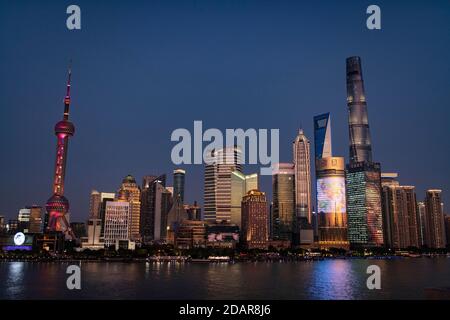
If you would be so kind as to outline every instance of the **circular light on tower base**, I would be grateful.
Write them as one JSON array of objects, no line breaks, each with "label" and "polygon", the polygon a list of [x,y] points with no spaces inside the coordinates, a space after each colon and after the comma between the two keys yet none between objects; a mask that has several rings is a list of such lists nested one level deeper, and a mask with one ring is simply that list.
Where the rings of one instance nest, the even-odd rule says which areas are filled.
[{"label": "circular light on tower base", "polygon": [[20,232],[19,232],[14,235],[14,241],[15,245],[20,246],[25,242],[25,237],[24,233]]}]

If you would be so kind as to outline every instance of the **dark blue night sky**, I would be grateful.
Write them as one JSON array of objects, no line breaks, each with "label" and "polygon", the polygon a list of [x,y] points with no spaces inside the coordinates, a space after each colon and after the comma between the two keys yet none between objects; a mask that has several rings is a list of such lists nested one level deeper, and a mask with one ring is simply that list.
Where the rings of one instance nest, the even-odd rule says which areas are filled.
[{"label": "dark blue night sky", "polygon": [[[313,143],[312,116],[331,111],[334,155],[348,157],[348,137],[345,74],[345,57],[359,55],[362,59],[375,161],[381,162],[383,172],[399,172],[400,183],[417,186],[417,199],[422,200],[426,188],[441,188],[444,192],[444,201],[450,199],[449,139],[450,97],[450,3],[446,1],[335,1],[162,1],[75,1],[0,1],[0,140],[1,145],[0,214],[12,219],[22,206],[45,203],[50,196],[55,153],[54,124],[62,117],[68,61],[73,58],[73,75],[71,118],[77,129],[70,142],[65,194],[71,203],[72,222],[87,219],[90,190],[117,191],[124,175],[133,174],[140,184],[143,174],[172,173],[170,133],[177,128],[193,129],[193,120],[203,120],[204,128],[280,128],[281,161],[291,162],[291,145],[300,125]],[[203,165],[186,166],[186,201],[191,202],[203,199]],[[82,14],[82,30],[70,32],[66,27],[66,7],[71,4],[80,5]],[[382,30],[371,31],[366,28],[366,9],[371,3],[381,6]],[[271,177],[262,177],[261,189],[271,195]],[[258,169],[246,167],[248,173]]]}]

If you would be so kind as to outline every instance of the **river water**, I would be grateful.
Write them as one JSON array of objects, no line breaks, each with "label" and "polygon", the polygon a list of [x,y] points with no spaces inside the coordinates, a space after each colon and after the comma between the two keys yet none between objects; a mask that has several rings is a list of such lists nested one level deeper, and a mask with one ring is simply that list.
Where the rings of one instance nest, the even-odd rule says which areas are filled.
[{"label": "river water", "polygon": [[[256,262],[229,264],[159,263],[81,262],[81,290],[68,290],[66,284],[67,277],[66,270],[71,263],[61,262],[0,262],[0,299],[420,299],[425,298],[424,289],[432,287],[450,287],[450,258],[427,258],[423,257],[386,260],[356,259],[342,259],[305,262]],[[368,290],[366,283],[367,279],[370,275],[366,273],[368,265],[378,265],[381,270],[381,290]]]}]

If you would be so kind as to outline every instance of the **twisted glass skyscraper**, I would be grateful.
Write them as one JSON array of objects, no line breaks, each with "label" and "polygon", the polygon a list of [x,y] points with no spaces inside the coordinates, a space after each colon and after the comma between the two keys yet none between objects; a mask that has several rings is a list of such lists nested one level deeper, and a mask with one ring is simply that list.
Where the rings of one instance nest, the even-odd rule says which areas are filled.
[{"label": "twisted glass skyscraper", "polygon": [[369,128],[367,108],[360,57],[349,57],[346,62],[347,74],[346,78],[347,90],[347,99],[349,122],[350,154],[350,163],[361,162],[363,161],[372,162],[372,151],[370,133]]},{"label": "twisted glass skyscraper", "polygon": [[381,205],[381,173],[380,164],[372,162],[372,151],[369,127],[365,92],[364,87],[361,64],[361,59],[358,57],[349,57],[346,62],[347,103],[348,109],[349,128],[350,162],[346,168],[346,195],[348,222],[348,239],[351,245],[356,246],[383,246],[382,212]]}]

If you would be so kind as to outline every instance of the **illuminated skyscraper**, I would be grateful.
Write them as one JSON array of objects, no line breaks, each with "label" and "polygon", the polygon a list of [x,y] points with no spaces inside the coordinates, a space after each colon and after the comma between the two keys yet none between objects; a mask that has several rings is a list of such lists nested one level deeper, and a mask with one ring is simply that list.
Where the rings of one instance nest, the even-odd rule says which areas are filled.
[{"label": "illuminated skyscraper", "polygon": [[347,100],[349,120],[350,153],[350,163],[363,162],[372,162],[372,151],[367,108],[365,91],[362,72],[361,61],[360,57],[349,57],[346,61],[347,75],[346,79],[347,85]]},{"label": "illuminated skyscraper", "polygon": [[108,201],[112,201],[115,199],[116,195],[114,192],[100,192],[100,202],[101,200],[100,211],[99,216],[102,221],[102,227],[104,224],[104,220],[106,209],[106,202]]},{"label": "illuminated skyscraper", "polygon": [[393,210],[393,202],[391,188],[394,187],[399,186],[399,182],[397,181],[398,173],[381,173],[382,193],[382,207],[383,229],[383,237],[385,246],[392,248],[393,246],[393,216],[392,212]]},{"label": "illuminated skyscraper", "polygon": [[100,236],[104,236],[104,227],[106,207],[106,202],[110,201],[114,201],[115,197],[115,193],[101,192],[96,191],[98,190],[91,190],[90,200],[89,215],[89,219],[93,219],[95,220],[99,219],[101,227],[96,229],[100,232]]},{"label": "illuminated skyscraper", "polygon": [[19,210],[18,217],[19,228],[22,232],[27,233],[29,232],[30,221],[31,209],[30,207],[26,207]]},{"label": "illuminated skyscraper", "polygon": [[360,246],[381,246],[384,244],[383,239],[381,198],[381,180],[380,165],[376,163],[359,162],[347,165],[346,172],[346,196],[348,224],[348,239],[351,245]]},{"label": "illuminated skyscraper", "polygon": [[380,246],[384,245],[381,208],[380,182],[379,167],[375,166],[369,167],[365,166],[361,171],[361,167],[353,168],[347,168],[346,173],[347,209],[348,217],[348,237],[351,244],[357,246]]},{"label": "illuminated skyscraper", "polygon": [[[123,201],[129,202],[130,217],[129,226],[128,231],[129,229],[130,234],[128,239],[132,241],[140,241],[141,237],[140,232],[140,212],[141,208],[140,197],[140,189],[135,180],[131,175],[127,175],[122,181],[121,187],[117,193],[117,199]],[[106,233],[106,226],[105,231]]]},{"label": "illuminated skyscraper", "polygon": [[204,219],[212,223],[225,221],[230,223],[231,219],[232,185],[231,181],[233,172],[237,172],[242,173],[241,149],[235,145],[234,147],[227,147],[223,149],[215,150],[210,151],[207,159],[207,163],[205,167],[204,188]]},{"label": "illuminated skyscraper", "polygon": [[415,190],[415,186],[401,186],[401,190],[397,190],[397,197],[402,199],[403,206],[402,210],[405,210],[407,217],[407,228],[404,233],[407,235],[409,234],[409,246],[414,247],[420,247],[420,241],[419,230],[420,226],[418,222],[417,211],[417,204]]},{"label": "illuminated skyscraper", "polygon": [[319,245],[322,247],[335,247],[348,248],[347,231],[346,197],[345,186],[345,182],[344,157],[327,157],[320,159],[316,159],[317,201],[318,229],[319,235]]},{"label": "illuminated skyscraper", "polygon": [[398,249],[412,247],[420,247],[419,238],[420,227],[418,221],[417,209],[415,193],[415,188],[412,186],[401,186],[395,179],[398,174],[386,173],[382,173],[382,200],[383,226],[384,244],[389,247]]},{"label": "illuminated skyscraper", "polygon": [[431,189],[426,192],[425,204],[426,214],[426,245],[430,248],[445,248],[446,246],[445,226],[444,219],[444,215],[442,211],[441,198],[441,190]]},{"label": "illuminated skyscraper", "polygon": [[297,218],[306,218],[309,224],[312,220],[311,215],[312,211],[311,200],[311,189],[310,146],[310,142],[304,134],[301,128],[298,135],[293,143],[293,159],[295,174],[295,200],[296,214]]},{"label": "illuminated skyscraper", "polygon": [[243,197],[241,206],[242,210],[242,220],[241,239],[249,249],[256,248],[263,249],[267,249],[269,236],[268,225],[269,227],[267,201],[265,193],[255,190],[251,190]]},{"label": "illuminated skyscraper", "polygon": [[316,198],[317,202],[316,211],[316,237],[319,241],[320,247],[335,247],[348,248],[347,229],[347,222],[345,190],[345,182],[344,157],[333,157],[332,152],[331,118],[329,113],[325,113],[314,117],[315,159],[316,185]]},{"label": "illuminated skyscraper", "polygon": [[[331,120],[330,113],[324,113],[313,118],[314,126],[314,144],[315,156],[314,163],[317,171],[317,160],[319,159],[332,157],[332,149],[331,126]],[[311,223],[313,228],[315,241],[319,240],[319,217],[317,210],[312,215],[311,219]],[[316,174],[316,181],[317,179],[317,172]],[[316,190],[317,192],[317,185]]]},{"label": "illuminated skyscraper", "polygon": [[53,187],[53,195],[48,200],[46,204],[47,216],[47,231],[62,231],[74,238],[74,234],[71,232],[69,224],[66,220],[65,216],[68,212],[69,208],[69,201],[64,196],[64,183],[66,168],[67,154],[69,138],[74,135],[75,129],[73,123],[69,121],[70,94],[71,82],[71,70],[69,69],[67,86],[66,87],[66,95],[64,99],[64,109],[63,120],[59,121],[55,126],[55,135],[57,136],[56,157],[54,172]]},{"label": "illuminated skyscraper", "polygon": [[380,164],[372,162],[372,151],[369,127],[365,92],[362,74],[361,62],[359,57],[351,57],[346,59],[347,85],[347,98],[349,129],[350,162],[347,166],[346,171],[347,212],[348,220],[348,238],[351,245],[360,246],[383,246],[382,212],[381,205],[381,177]]},{"label": "illuminated skyscraper", "polygon": [[174,198],[180,197],[181,203],[184,204],[184,198],[185,178],[185,170],[180,169],[176,169],[173,173]]},{"label": "illuminated skyscraper", "polygon": [[272,233],[275,240],[287,240],[292,241],[294,230],[296,224],[295,205],[294,180],[295,177],[294,164],[290,163],[278,163],[273,166],[272,180],[273,192],[273,209],[272,218],[273,220],[272,225],[273,229]]},{"label": "illuminated skyscraper", "polygon": [[130,240],[131,231],[130,231],[132,216],[130,203],[127,201],[117,200],[119,201],[108,201],[106,204],[105,221],[104,242],[106,247],[111,246],[116,244],[116,240]]}]

